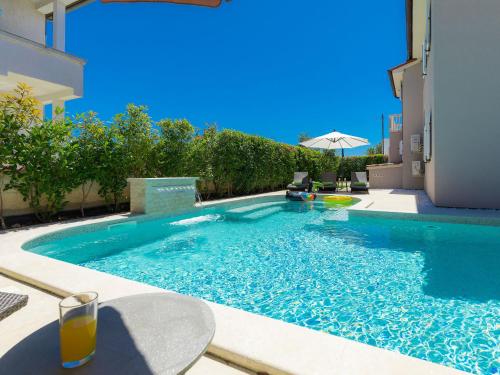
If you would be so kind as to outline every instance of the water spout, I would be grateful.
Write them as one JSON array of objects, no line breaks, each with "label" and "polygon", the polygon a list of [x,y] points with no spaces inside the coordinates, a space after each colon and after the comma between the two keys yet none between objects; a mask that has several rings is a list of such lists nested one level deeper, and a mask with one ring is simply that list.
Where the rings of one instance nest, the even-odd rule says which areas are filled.
[{"label": "water spout", "polygon": [[196,187],[195,192],[195,200],[198,204],[199,202],[200,207],[203,207],[203,203],[201,194]]}]

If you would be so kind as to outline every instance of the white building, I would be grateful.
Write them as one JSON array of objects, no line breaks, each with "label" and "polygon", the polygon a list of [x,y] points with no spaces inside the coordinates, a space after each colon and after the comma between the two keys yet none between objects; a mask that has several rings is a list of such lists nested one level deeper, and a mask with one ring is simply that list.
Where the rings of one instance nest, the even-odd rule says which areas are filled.
[{"label": "white building", "polygon": [[392,164],[369,167],[371,187],[387,188],[424,189],[434,204],[438,206],[500,209],[500,170],[498,163],[500,132],[500,78],[498,62],[500,58],[500,0],[406,0],[407,46],[407,60],[388,71],[394,94],[402,103],[402,117],[396,116],[391,117],[390,151],[389,160]]},{"label": "white building", "polygon": [[[65,39],[66,13],[86,4],[90,0],[0,0],[0,93],[7,93],[12,91],[20,81],[32,87],[35,97],[43,104],[52,104],[54,109],[58,107],[63,108],[66,101],[81,97],[83,93],[84,60],[69,54],[65,52]],[[46,44],[46,24],[49,19],[53,19],[53,40]]]}]

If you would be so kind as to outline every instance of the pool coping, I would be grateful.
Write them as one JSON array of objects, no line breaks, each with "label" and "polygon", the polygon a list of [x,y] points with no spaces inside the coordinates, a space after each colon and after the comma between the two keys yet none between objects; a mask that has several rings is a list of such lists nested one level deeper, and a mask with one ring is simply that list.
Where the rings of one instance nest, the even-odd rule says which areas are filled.
[{"label": "pool coping", "polygon": [[[343,338],[230,307],[206,301],[214,313],[217,327],[215,336],[209,348],[208,353],[256,372],[266,372],[270,374],[318,374],[331,373],[334,368],[336,373],[347,374],[375,373],[394,374],[459,374],[464,372],[455,369]],[[36,226],[11,230],[0,234],[0,273],[63,297],[82,290],[97,290],[100,296],[100,302],[132,294],[155,292],[174,293],[167,290],[31,253],[22,249],[23,244],[42,235],[86,224],[104,223],[133,217],[128,214],[122,214]],[[205,208],[219,204],[284,194],[284,191],[203,203]],[[369,203],[369,198],[363,198],[348,211],[357,210]]]}]

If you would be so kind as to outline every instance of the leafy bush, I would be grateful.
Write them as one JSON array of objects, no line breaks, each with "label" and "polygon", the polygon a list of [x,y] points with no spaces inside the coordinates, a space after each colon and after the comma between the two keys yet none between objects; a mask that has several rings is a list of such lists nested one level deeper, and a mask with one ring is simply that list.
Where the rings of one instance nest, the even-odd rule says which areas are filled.
[{"label": "leafy bush", "polygon": [[339,159],[333,152],[321,152],[281,143],[262,137],[227,129],[219,131],[212,125],[199,132],[186,120],[174,120],[166,119],[154,122],[147,113],[147,108],[143,106],[128,105],[125,112],[117,115],[111,124],[105,124],[92,112],[77,116],[74,121],[41,121],[36,113],[37,104],[26,87],[20,86],[16,94],[0,101],[0,155],[4,164],[23,168],[6,168],[12,179],[7,187],[17,189],[29,203],[40,220],[48,220],[65,205],[64,196],[79,185],[81,189],[81,213],[83,217],[86,199],[94,183],[100,184],[99,194],[117,210],[129,177],[200,176],[199,189],[207,197],[213,194],[219,197],[272,191],[284,187],[291,182],[294,171],[307,171],[312,179],[318,180],[323,171],[336,171],[339,177],[350,178],[351,171],[364,171],[367,164],[385,162],[385,156],[377,155]]},{"label": "leafy bush", "polygon": [[96,180],[99,184],[100,188],[98,192],[108,203],[112,203],[115,211],[118,210],[119,204],[123,199],[123,192],[127,185],[127,178],[133,176],[135,172],[140,175],[143,172],[133,168],[140,163],[134,162],[131,150],[127,148],[125,137],[121,131],[115,126],[105,126],[97,119],[94,131],[92,135],[95,139],[96,145],[99,152],[96,165]]},{"label": "leafy bush", "polygon": [[64,207],[66,194],[78,186],[78,181],[73,161],[77,158],[77,152],[76,143],[72,142],[71,131],[71,125],[62,119],[53,121],[44,121],[39,124],[31,126],[23,136],[18,149],[11,159],[18,168],[11,168],[6,172],[12,178],[6,188],[18,190],[33,210],[36,217],[41,221],[47,221]]},{"label": "leafy bush", "polygon": [[381,164],[387,162],[387,156],[379,154],[374,155],[346,157],[340,160],[340,163],[337,172],[337,176],[340,178],[345,178],[350,181],[351,176],[351,172],[361,171],[365,171],[367,165],[374,164]]},{"label": "leafy bush", "polygon": [[195,129],[186,119],[176,120],[165,119],[159,121],[156,125],[160,131],[158,143],[156,145],[156,156],[158,159],[158,174],[167,177],[171,177],[186,176],[189,172],[189,153],[190,153]]},{"label": "leafy bush", "polygon": [[116,115],[111,126],[113,136],[116,142],[121,147],[119,151],[123,153],[121,162],[124,163],[123,169],[129,172],[127,177],[150,177],[154,175],[157,166],[154,145],[157,141],[157,135],[153,128],[153,122],[147,112],[147,107],[143,106],[137,106],[133,104],[128,104],[125,112]]},{"label": "leafy bush", "polygon": [[31,88],[21,83],[14,91],[13,94],[1,95],[0,98],[0,224],[3,229],[7,229],[3,215],[3,192],[5,188],[5,184],[4,175],[10,170],[17,167],[14,157],[22,146],[25,133],[31,124],[38,123],[41,119],[41,114],[38,108],[39,104],[37,100],[33,98]]},{"label": "leafy bush", "polygon": [[112,204],[114,211],[118,210],[119,204],[124,199],[123,192],[127,185],[127,177],[155,177],[158,164],[158,159],[156,155],[155,145],[158,140],[157,134],[153,127],[153,122],[149,116],[146,107],[129,104],[125,112],[116,115],[112,124],[106,125],[92,112],[77,116],[75,140],[79,150],[79,157],[77,161],[78,181],[82,189],[81,212],[83,217],[83,207],[94,181],[100,185],[99,193],[108,203]]},{"label": "leafy bush", "polygon": [[[273,190],[283,187],[290,183],[294,172],[300,170],[308,171],[312,178],[318,178],[322,172],[335,169],[337,165],[337,159],[332,153],[324,153],[276,142],[265,138],[227,129],[219,132],[212,127],[194,139],[192,151],[191,174],[201,176],[203,180],[200,185],[203,192],[208,195],[211,185],[216,196],[228,196],[255,193]],[[201,162],[197,168],[197,161]]]}]

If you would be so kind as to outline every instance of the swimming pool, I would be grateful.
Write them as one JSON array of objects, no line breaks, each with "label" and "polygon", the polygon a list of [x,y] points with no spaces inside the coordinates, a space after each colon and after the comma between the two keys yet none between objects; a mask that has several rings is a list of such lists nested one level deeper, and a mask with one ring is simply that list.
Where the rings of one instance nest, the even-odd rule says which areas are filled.
[{"label": "swimming pool", "polygon": [[289,202],[275,197],[206,208],[184,216],[146,220],[133,220],[60,232],[24,244],[26,250],[76,264],[249,311],[475,373],[490,374],[498,372],[500,351],[500,227],[375,218],[351,215],[339,207],[319,202],[309,203]]}]

